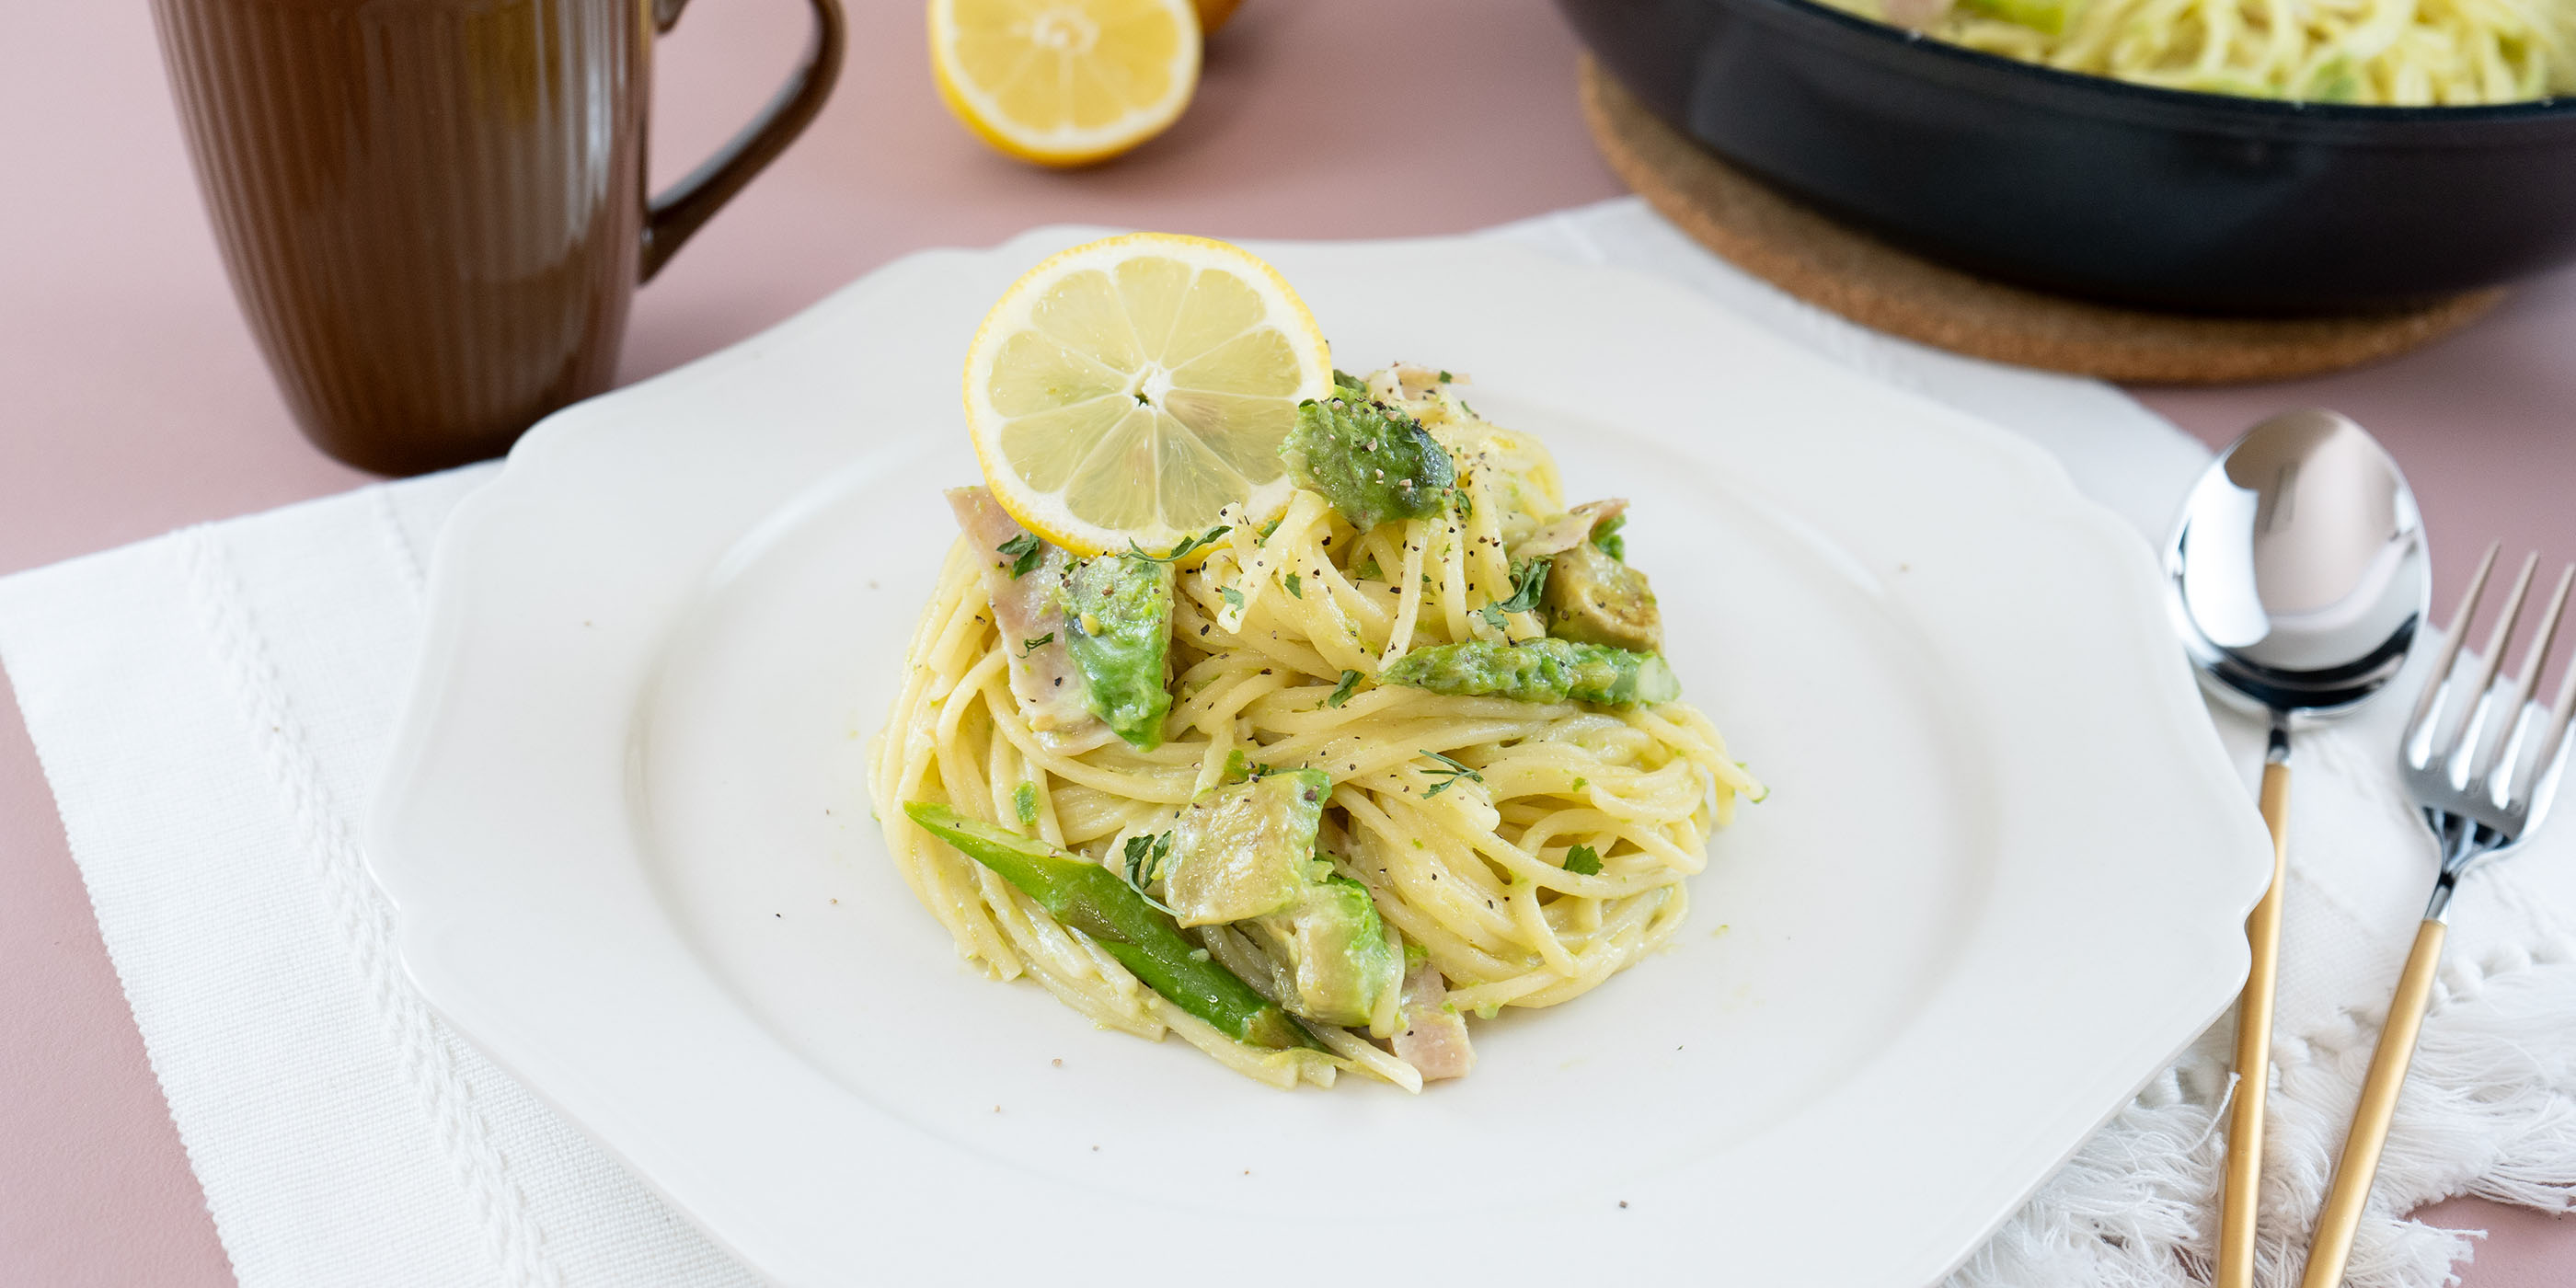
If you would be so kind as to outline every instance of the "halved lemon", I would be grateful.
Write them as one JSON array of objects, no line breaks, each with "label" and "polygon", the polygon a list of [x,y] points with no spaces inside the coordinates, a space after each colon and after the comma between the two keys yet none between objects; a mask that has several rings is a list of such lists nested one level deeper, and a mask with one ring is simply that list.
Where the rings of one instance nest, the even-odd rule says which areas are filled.
[{"label": "halved lemon", "polygon": [[1212,35],[1228,21],[1240,5],[1241,0],[1194,0],[1196,12],[1204,35]]},{"label": "halved lemon", "polygon": [[1020,523],[1057,545],[1086,556],[1138,547],[1159,553],[1217,524],[1228,505],[1240,521],[1265,522],[1283,509],[1294,486],[1278,453],[1301,400],[1326,396],[1332,386],[1329,349],[1314,319],[1284,278],[1258,257],[1222,241],[1160,233],[1136,233],[1082,245],[1045,261],[1016,281],[989,312],[971,346],[963,377],[966,418],[988,486]]},{"label": "halved lemon", "polygon": [[1000,151],[1025,160],[1063,166],[1086,164],[1125,152],[1164,130],[1183,112],[1193,95],[1200,69],[1201,29],[1192,0],[930,0],[928,23],[934,75],[943,98],[958,118]]}]

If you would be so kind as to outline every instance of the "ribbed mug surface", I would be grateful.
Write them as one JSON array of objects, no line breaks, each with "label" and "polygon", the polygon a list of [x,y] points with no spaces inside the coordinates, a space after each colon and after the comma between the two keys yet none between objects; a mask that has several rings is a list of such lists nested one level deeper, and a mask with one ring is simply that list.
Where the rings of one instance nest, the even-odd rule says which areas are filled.
[{"label": "ribbed mug surface", "polygon": [[185,130],[236,294],[294,414],[310,438],[335,457],[375,472],[414,473],[496,455],[543,414],[609,386],[639,271],[645,203],[644,152],[653,23],[648,0],[155,0],[159,29]]}]

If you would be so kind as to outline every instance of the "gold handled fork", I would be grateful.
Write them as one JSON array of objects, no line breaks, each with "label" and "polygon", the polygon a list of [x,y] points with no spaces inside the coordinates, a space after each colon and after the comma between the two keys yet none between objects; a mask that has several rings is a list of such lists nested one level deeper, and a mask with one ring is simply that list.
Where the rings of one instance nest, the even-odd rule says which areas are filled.
[{"label": "gold handled fork", "polygon": [[2490,545],[2459,607],[2400,743],[2400,775],[2442,850],[2439,875],[2397,988],[2313,1237],[2301,1288],[2335,1288],[2340,1283],[2414,1049],[2438,968],[2452,894],[2463,874],[2525,841],[2544,814],[2565,754],[2571,714],[2576,714],[2576,664],[2568,667],[2551,710],[2540,714],[2528,710],[2576,578],[2576,562],[2563,572],[2516,680],[2496,683],[2505,653],[2515,634],[2537,563],[2537,553],[2527,557],[2469,681],[2455,684],[2448,678],[2498,552]]}]

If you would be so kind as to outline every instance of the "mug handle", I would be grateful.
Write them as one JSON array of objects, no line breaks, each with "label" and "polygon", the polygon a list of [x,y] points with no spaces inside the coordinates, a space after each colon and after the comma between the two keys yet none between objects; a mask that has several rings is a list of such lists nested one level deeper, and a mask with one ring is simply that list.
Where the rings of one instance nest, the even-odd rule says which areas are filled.
[{"label": "mug handle", "polygon": [[[649,202],[644,225],[640,280],[649,282],[685,241],[798,137],[822,108],[836,82],[844,56],[845,20],[839,0],[809,0],[815,17],[814,34],[799,65],[755,119],[702,164]],[[671,31],[688,0],[652,0],[657,35]]]}]

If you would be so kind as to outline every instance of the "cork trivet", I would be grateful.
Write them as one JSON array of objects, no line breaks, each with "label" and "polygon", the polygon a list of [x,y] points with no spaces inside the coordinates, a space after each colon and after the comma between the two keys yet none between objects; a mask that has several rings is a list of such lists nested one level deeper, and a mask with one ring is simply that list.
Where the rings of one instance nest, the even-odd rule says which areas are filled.
[{"label": "cork trivet", "polygon": [[2003,284],[1930,262],[1828,218],[1722,160],[1652,114],[1587,55],[1579,71],[1583,108],[1595,142],[1620,178],[1700,244],[1794,296],[1876,329],[1972,356],[2123,381],[2154,383],[2219,383],[2275,380],[2347,367],[2394,355],[2454,331],[2496,306],[2505,289],[2482,290],[2398,313],[2281,319],[2199,316],[2122,308]]}]

